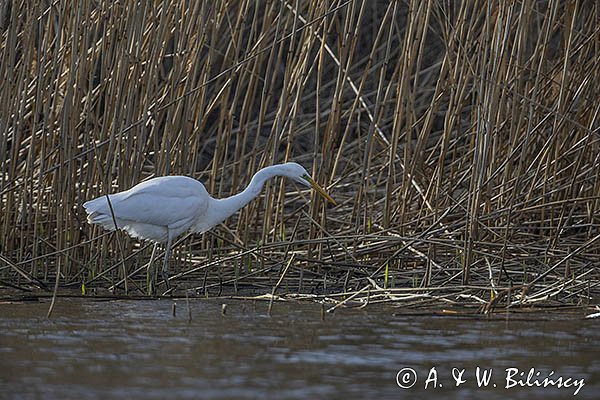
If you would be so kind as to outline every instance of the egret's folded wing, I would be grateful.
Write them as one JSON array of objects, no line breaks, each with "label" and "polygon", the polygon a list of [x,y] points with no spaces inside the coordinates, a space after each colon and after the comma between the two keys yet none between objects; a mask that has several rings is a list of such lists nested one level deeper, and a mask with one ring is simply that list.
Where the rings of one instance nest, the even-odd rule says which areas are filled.
[{"label": "egret's folded wing", "polygon": [[183,197],[170,195],[166,193],[161,194],[147,193],[137,193],[125,198],[116,198],[113,202],[113,196],[110,196],[114,213],[116,218],[121,220],[174,228],[179,226],[183,223],[190,223],[206,209],[208,204],[206,200],[196,196],[189,196]]},{"label": "egret's folded wing", "polygon": [[[176,227],[193,220],[205,212],[208,206],[209,197],[203,185],[194,179],[186,177],[165,177],[153,179],[138,185],[127,191],[109,195],[113,213],[120,228],[121,222],[126,223],[133,222],[161,226]],[[114,224],[106,196],[102,196],[96,199],[87,202],[83,205],[88,213],[88,220],[92,223],[98,223],[109,229],[114,229]]]}]

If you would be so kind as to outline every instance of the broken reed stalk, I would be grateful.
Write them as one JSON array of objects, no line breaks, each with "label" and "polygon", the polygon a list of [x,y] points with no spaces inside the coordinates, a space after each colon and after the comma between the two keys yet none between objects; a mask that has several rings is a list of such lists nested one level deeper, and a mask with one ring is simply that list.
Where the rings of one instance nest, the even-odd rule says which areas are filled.
[{"label": "broken reed stalk", "polygon": [[[240,191],[260,167],[292,159],[308,167],[341,205],[330,209],[306,189],[296,193],[288,182],[270,184],[258,199],[209,235],[182,238],[174,256],[172,281],[206,289],[235,283],[236,289],[269,293],[277,282],[281,261],[294,258],[282,281],[290,293],[332,295],[361,289],[371,280],[382,287],[386,268],[389,289],[406,288],[425,294],[435,287],[462,294],[460,301],[494,300],[492,293],[510,284],[532,286],[521,301],[512,293],[508,302],[588,302],[598,297],[600,235],[600,82],[598,4],[591,2],[468,2],[450,3],[410,1],[381,4],[359,0],[327,2],[273,0],[262,2],[198,2],[190,6],[176,1],[136,2],[120,5],[82,0],[75,6],[18,0],[0,4],[0,254],[0,279],[20,291],[56,280],[60,264],[60,289],[83,284],[139,291],[144,286],[142,268],[150,255],[146,247],[120,233],[118,242],[87,224],[81,204],[87,199],[125,189],[152,176],[183,173],[204,181],[210,193],[219,198]],[[369,290],[370,302],[384,301],[375,290]],[[441,294],[440,301],[457,301]]]},{"label": "broken reed stalk", "polygon": [[277,291],[280,285],[284,279],[289,268],[292,264],[294,262],[295,254],[290,257],[290,258],[286,265],[277,282],[273,287],[271,294],[271,297],[268,308],[268,315],[270,316],[272,311],[273,301],[275,297]]}]

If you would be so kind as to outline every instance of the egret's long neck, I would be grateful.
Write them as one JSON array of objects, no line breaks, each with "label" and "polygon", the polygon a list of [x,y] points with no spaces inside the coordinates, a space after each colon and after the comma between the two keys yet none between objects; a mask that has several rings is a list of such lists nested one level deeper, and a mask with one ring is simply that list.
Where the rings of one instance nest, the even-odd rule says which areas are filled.
[{"label": "egret's long neck", "polygon": [[271,178],[280,174],[277,166],[269,166],[260,170],[253,176],[249,185],[241,192],[235,195],[221,199],[215,199],[215,203],[222,219],[223,220],[237,211],[242,208],[259,195],[266,181]]}]

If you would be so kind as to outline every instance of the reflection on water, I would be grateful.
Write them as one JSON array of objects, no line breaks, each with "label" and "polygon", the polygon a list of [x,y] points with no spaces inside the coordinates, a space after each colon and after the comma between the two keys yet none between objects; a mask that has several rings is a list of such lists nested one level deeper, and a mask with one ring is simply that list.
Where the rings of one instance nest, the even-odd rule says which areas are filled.
[{"label": "reflection on water", "polygon": [[[172,301],[108,301],[62,300],[56,307],[53,320],[45,320],[48,303],[0,304],[0,398],[64,398],[223,399],[373,398],[386,399],[415,398],[532,398],[536,396],[553,399],[573,398],[575,378],[585,383],[575,398],[600,399],[599,321],[560,316],[550,321],[493,321],[440,317],[414,317],[394,315],[394,309],[339,310],[322,321],[320,307],[313,304],[275,304],[271,317],[267,316],[267,303],[228,301],[227,315],[220,314],[223,301],[191,300],[193,320],[189,325],[185,301],[177,301],[177,317],[172,316]],[[569,388],[506,387],[507,368],[519,368],[514,378],[527,385],[527,373],[534,368],[531,382],[544,380],[553,370],[552,378],[571,379]],[[492,377],[487,386],[479,387],[475,375],[477,367],[492,371]],[[401,389],[395,380],[411,379],[411,371],[403,368],[412,368],[417,375],[417,383],[410,389]],[[456,388],[455,378],[466,381]]]}]

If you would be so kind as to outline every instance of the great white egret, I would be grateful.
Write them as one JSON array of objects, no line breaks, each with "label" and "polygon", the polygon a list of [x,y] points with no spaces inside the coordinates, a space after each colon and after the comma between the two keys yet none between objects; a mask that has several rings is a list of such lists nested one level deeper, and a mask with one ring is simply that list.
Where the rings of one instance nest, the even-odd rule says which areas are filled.
[{"label": "great white egret", "polygon": [[288,177],[299,183],[313,188],[333,205],[337,204],[330,195],[312,179],[304,167],[294,162],[264,167],[253,176],[250,183],[242,192],[227,198],[217,199],[210,196],[202,183],[193,178],[185,176],[171,176],[157,177],[140,183],[128,190],[108,195],[110,203],[105,195],[82,204],[88,214],[87,219],[89,223],[99,225],[108,230],[122,229],[131,236],[155,242],[148,268],[152,265],[158,243],[166,243],[162,275],[168,288],[167,264],[170,257],[172,242],[180,235],[186,231],[201,233],[212,228],[243,207],[260,194],[265,182],[272,177],[279,176]]}]

